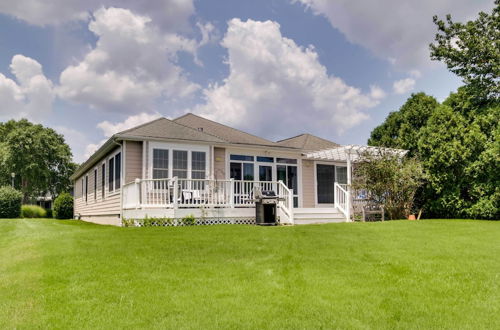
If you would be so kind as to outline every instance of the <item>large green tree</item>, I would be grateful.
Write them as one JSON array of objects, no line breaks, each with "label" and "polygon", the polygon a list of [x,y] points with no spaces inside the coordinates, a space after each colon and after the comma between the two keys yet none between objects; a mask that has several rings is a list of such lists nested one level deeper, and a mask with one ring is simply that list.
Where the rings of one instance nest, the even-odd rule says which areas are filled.
[{"label": "large green tree", "polygon": [[496,0],[494,10],[490,13],[480,12],[476,20],[464,23],[452,21],[451,15],[447,15],[446,20],[441,20],[435,15],[434,20],[439,32],[435,35],[435,43],[430,45],[431,59],[442,61],[446,64],[449,70],[462,78],[467,87],[471,89],[478,100],[487,99],[499,99],[500,93],[500,0]]},{"label": "large green tree", "polygon": [[37,125],[23,119],[18,121],[12,120],[0,124],[0,184],[10,184],[11,177],[9,173],[15,173],[15,187],[23,192],[25,202],[34,197],[49,193],[56,195],[70,189],[71,183],[69,179],[76,167],[72,160],[72,153],[63,136],[57,133],[53,129]]},{"label": "large green tree", "polygon": [[367,144],[372,145],[396,148],[401,148],[409,150],[409,155],[414,156],[417,151],[417,145],[420,129],[426,125],[429,118],[438,106],[438,103],[435,98],[424,93],[411,94],[412,95],[401,108],[397,111],[390,113],[384,123],[374,129],[371,134]]},{"label": "large green tree", "polygon": [[421,160],[428,181],[417,194],[418,204],[426,210],[427,215],[443,217],[466,217],[496,219],[500,218],[500,104],[499,100],[500,52],[500,0],[496,0],[492,14],[480,13],[476,20],[465,23],[453,22],[449,15],[445,21],[434,18],[438,28],[436,43],[430,46],[432,59],[444,61],[450,70],[463,78],[465,85],[452,94],[440,105],[423,94],[413,94],[398,112],[391,113],[383,124],[374,129],[368,142],[372,145],[394,147],[407,149]]}]

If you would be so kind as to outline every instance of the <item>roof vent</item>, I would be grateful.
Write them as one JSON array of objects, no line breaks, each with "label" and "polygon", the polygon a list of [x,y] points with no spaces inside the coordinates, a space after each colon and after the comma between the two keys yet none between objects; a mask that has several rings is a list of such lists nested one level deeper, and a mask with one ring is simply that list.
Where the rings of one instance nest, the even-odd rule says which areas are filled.
[{"label": "roof vent", "polygon": [[203,127],[198,127],[197,130],[201,132],[203,132]]}]

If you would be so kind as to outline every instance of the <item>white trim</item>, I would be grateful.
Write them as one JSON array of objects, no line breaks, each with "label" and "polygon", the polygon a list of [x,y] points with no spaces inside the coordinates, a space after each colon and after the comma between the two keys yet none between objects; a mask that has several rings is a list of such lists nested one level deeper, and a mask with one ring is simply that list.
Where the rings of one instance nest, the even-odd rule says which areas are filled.
[{"label": "white trim", "polygon": [[147,145],[147,141],[143,140],[142,143],[142,179],[146,178],[146,170],[147,162],[146,157]]},{"label": "white trim", "polygon": [[[116,159],[114,160],[113,165],[114,166],[113,173],[114,176],[113,181],[114,186],[112,192],[109,191],[109,161],[110,159],[115,157],[118,153],[121,153],[121,161],[122,163],[124,158],[122,150],[122,146],[120,145],[115,152],[114,152],[110,154],[106,157],[106,182],[107,192],[106,196],[109,197],[119,194],[120,194],[122,186],[124,185],[120,184],[120,188],[116,188],[116,180],[115,182],[116,174]],[[121,166],[120,181],[120,183],[122,183],[124,174],[123,169]]]}]

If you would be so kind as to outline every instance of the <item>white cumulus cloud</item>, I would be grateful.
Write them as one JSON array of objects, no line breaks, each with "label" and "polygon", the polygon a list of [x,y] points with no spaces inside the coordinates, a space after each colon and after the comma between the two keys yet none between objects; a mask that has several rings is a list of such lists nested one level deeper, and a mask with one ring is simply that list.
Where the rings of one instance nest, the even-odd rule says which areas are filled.
[{"label": "white cumulus cloud", "polygon": [[414,89],[416,81],[414,79],[410,78],[406,78],[394,82],[393,85],[393,89],[394,93],[399,94],[404,94]]},{"label": "white cumulus cloud", "polygon": [[120,132],[140,125],[154,120],[162,116],[158,113],[142,113],[130,116],[121,122],[116,122],[104,121],[97,124],[97,128],[101,129],[105,137],[106,138],[97,143],[91,143],[86,146],[84,154],[84,159],[88,159],[96,150],[105,143],[108,138],[115,134]]},{"label": "white cumulus cloud", "polygon": [[229,76],[220,84],[215,84],[204,89],[205,104],[197,106],[193,111],[205,116],[270,138],[287,137],[293,132],[309,131],[330,136],[332,131],[341,132],[369,118],[365,110],[378,104],[385,94],[379,87],[373,85],[370,92],[364,94],[360,89],[347,85],[342,79],[328,74],[326,68],[319,62],[318,55],[312,46],[304,48],[299,46],[292,40],[282,36],[279,24],[272,21],[261,22],[250,20],[231,19],[228,24],[228,30],[221,44],[228,52]]},{"label": "white cumulus cloud", "polygon": [[444,18],[446,14],[451,14],[458,21],[475,17],[480,10],[487,11],[494,5],[492,0],[422,0],[418,1],[400,0],[359,1],[345,0],[292,0],[292,2],[300,2],[316,14],[325,16],[333,27],[341,31],[348,40],[369,49],[379,57],[386,59],[400,68],[409,69],[426,66],[430,63],[428,46],[434,39],[436,28],[432,21],[433,14]]},{"label": "white cumulus cloud", "polygon": [[133,113],[139,110],[146,111],[151,111],[155,99],[162,97],[177,99],[185,97],[197,90],[199,86],[189,81],[184,75],[181,68],[175,64],[177,51],[196,52],[197,43],[193,40],[184,38],[174,33],[160,33],[152,23],[149,17],[138,15],[127,9],[115,8],[101,8],[94,13],[94,18],[89,25],[89,29],[99,38],[95,48],[90,51],[80,63],[68,67],[61,73],[58,93],[61,98],[108,111]]},{"label": "white cumulus cloud", "polygon": [[42,120],[45,116],[51,112],[54,98],[54,94],[52,82],[43,75],[42,67],[37,61],[28,57],[18,54],[13,57],[9,68],[17,81],[13,80],[0,73],[0,117],[9,118],[26,118],[37,121]]}]

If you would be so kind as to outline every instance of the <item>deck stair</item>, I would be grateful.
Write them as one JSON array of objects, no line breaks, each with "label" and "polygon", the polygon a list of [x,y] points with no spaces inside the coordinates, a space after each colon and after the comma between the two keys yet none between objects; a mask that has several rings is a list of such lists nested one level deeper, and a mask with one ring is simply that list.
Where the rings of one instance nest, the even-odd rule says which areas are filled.
[{"label": "deck stair", "polygon": [[334,208],[294,208],[294,224],[312,224],[325,223],[346,222],[345,217],[338,209]]}]

